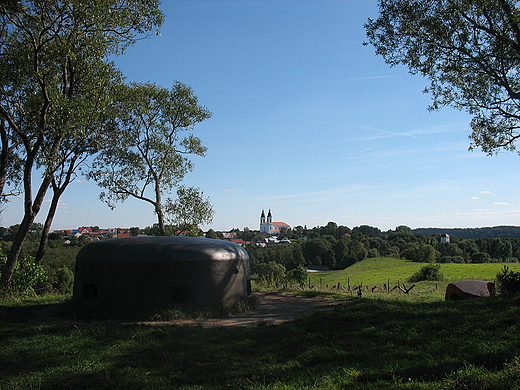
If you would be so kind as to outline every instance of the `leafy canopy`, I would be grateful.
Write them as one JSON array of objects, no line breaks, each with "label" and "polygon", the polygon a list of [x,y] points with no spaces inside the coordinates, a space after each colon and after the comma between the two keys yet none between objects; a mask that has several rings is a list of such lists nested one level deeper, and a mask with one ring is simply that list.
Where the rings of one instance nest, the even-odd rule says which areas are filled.
[{"label": "leafy canopy", "polygon": [[[168,193],[174,188],[179,186],[185,175],[194,169],[190,155],[204,156],[207,148],[201,144],[201,140],[190,132],[196,124],[210,117],[211,113],[205,107],[198,104],[198,99],[190,87],[176,81],[170,90],[150,83],[146,84],[134,83],[120,86],[120,102],[117,106],[117,134],[111,134],[113,140],[96,158],[88,175],[106,190],[101,193],[101,198],[113,209],[117,202],[122,202],[131,197],[145,201],[153,205],[158,218],[159,229],[165,234],[163,195]],[[182,205],[201,215],[194,207],[207,208],[202,211],[203,219],[212,218],[212,210],[201,197],[193,192],[187,194],[185,188],[178,194]],[[175,204],[169,199],[168,206],[170,214],[178,216],[180,212]],[[193,199],[200,199],[200,207],[193,203],[189,206],[187,200],[191,194]],[[201,218],[193,216],[189,223],[197,223]]]},{"label": "leafy canopy", "polygon": [[473,116],[472,122],[471,148],[479,147],[488,154],[495,154],[501,149],[516,151],[516,142],[520,136],[519,130],[520,112],[520,11],[515,0],[379,0],[380,14],[376,20],[369,19],[365,26],[369,44],[374,46],[377,54],[383,56],[386,62],[393,66],[400,64],[407,66],[412,74],[421,74],[432,82],[425,92],[432,94],[433,102],[430,108],[435,109],[448,105],[467,112]]},{"label": "leafy canopy", "polygon": [[[119,54],[138,39],[146,36],[161,25],[163,17],[158,0],[45,0],[0,1],[0,199],[5,199],[5,187],[18,185],[24,199],[23,217],[2,271],[1,286],[7,287],[13,275],[22,245],[34,220],[40,211],[45,196],[52,183],[56,202],[73,176],[80,162],[101,147],[99,131],[111,130],[106,124],[111,116],[110,106],[113,98],[112,87],[121,82],[121,74],[108,59],[110,55]],[[34,168],[40,168],[42,175],[37,185],[33,186]]]},{"label": "leafy canopy", "polygon": [[213,208],[208,198],[204,198],[203,192],[198,189],[200,188],[181,186],[177,190],[177,199],[175,200],[168,198],[164,206],[166,219],[171,224],[177,227],[180,232],[189,232],[190,235],[198,235],[198,225],[211,223],[214,213]]}]

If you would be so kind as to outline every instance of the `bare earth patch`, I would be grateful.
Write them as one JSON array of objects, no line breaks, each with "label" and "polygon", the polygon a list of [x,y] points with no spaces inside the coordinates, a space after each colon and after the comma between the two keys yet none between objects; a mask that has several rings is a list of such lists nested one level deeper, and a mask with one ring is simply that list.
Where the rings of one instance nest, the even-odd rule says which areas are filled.
[{"label": "bare earth patch", "polygon": [[[216,327],[231,327],[235,326],[252,327],[262,324],[268,325],[276,324],[310,314],[318,310],[328,310],[347,303],[354,298],[348,298],[340,299],[327,297],[322,295],[310,296],[305,296],[287,292],[275,291],[254,291],[257,302],[257,309],[221,318],[204,318],[182,319],[167,321],[148,321],[130,322],[124,321],[125,324],[165,325],[200,326],[205,328]],[[38,324],[61,323],[71,319],[62,313],[63,309],[63,304],[48,304],[23,307],[0,307],[0,320],[23,322]]]},{"label": "bare earth patch", "polygon": [[223,318],[180,319],[167,322],[146,322],[142,324],[159,325],[165,325],[167,324],[178,325],[201,326],[206,328],[211,327],[224,327],[237,326],[252,327],[262,324],[271,325],[294,319],[311,313],[317,310],[326,310],[346,303],[352,299],[337,299],[320,296],[309,297],[292,294],[287,292],[271,291],[258,291],[254,293],[258,301],[256,310]]}]

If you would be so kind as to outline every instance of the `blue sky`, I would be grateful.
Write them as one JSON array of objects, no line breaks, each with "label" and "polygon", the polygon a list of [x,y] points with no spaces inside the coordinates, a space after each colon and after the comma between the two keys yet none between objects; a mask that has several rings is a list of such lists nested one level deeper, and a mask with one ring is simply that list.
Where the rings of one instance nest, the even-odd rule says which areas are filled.
[{"label": "blue sky", "polygon": [[[115,61],[129,81],[152,82],[170,88],[175,79],[191,86],[202,104],[213,113],[213,117],[195,127],[194,132],[209,149],[205,158],[194,157],[195,167],[184,183],[200,187],[210,199],[215,209],[214,222],[202,229],[228,230],[235,228],[259,229],[260,211],[271,209],[274,220],[292,225],[321,226],[330,221],[350,227],[368,224],[386,230],[402,225],[413,227],[475,227],[520,224],[520,157],[509,152],[490,157],[477,150],[468,152],[469,115],[449,108],[429,113],[430,96],[421,93],[428,81],[418,76],[411,76],[404,67],[389,68],[370,46],[362,46],[365,36],[363,25],[369,17],[377,18],[377,2],[367,0],[164,0],[165,22],[158,36],[140,41]],[[109,227],[151,226],[156,220],[151,205],[131,199],[111,210],[98,199],[100,189],[93,183],[79,177],[64,194],[53,225],[54,230],[86,225]],[[0,223],[6,227],[20,222],[22,203],[15,198],[4,208]],[[37,221],[44,221],[44,209]]]}]

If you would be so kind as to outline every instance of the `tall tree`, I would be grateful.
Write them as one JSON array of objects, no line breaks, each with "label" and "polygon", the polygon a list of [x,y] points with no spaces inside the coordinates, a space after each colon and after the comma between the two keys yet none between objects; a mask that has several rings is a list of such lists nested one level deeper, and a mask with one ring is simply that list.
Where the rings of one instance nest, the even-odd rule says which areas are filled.
[{"label": "tall tree", "polygon": [[369,19],[365,26],[369,43],[375,47],[377,54],[382,56],[389,65],[403,64],[408,67],[411,73],[423,75],[431,81],[431,85],[425,90],[433,96],[432,110],[448,105],[472,114],[471,148],[479,147],[488,154],[495,154],[501,149],[513,151],[520,136],[520,11],[515,0],[379,0],[380,14],[376,20]]},{"label": "tall tree", "polygon": [[84,114],[83,121],[77,123],[72,136],[65,138],[61,144],[50,185],[52,195],[48,211],[45,220],[39,246],[35,258],[35,262],[41,262],[45,254],[50,229],[61,197],[70,183],[75,180],[81,167],[89,157],[97,153],[110,139],[112,133],[116,131],[113,106],[114,89],[118,87],[122,81],[121,74],[110,67],[106,67],[105,72],[98,80],[104,80],[104,84],[99,84],[99,88],[93,88],[92,100],[84,105]]},{"label": "tall tree", "polygon": [[[0,9],[2,32],[0,47],[0,116],[4,124],[0,131],[8,130],[12,144],[19,144],[18,157],[23,163],[21,167],[22,187],[24,203],[23,217],[2,271],[0,283],[3,288],[8,286],[23,243],[36,216],[39,212],[46,193],[63,158],[61,154],[67,141],[81,137],[78,130],[87,128],[93,105],[104,92],[112,74],[113,66],[107,59],[108,55],[119,54],[139,37],[156,28],[162,23],[162,14],[158,7],[158,0],[130,0],[123,2],[115,0],[72,0],[68,1],[54,0],[39,1],[33,0],[6,3],[20,6],[8,7],[2,2]],[[33,192],[33,175],[38,167],[42,173]]]},{"label": "tall tree", "polygon": [[[193,164],[188,155],[204,156],[206,151],[199,138],[189,133],[195,125],[211,116],[210,112],[204,107],[198,104],[198,100],[191,88],[179,82],[175,82],[171,90],[152,84],[143,84],[133,83],[122,88],[119,111],[119,132],[111,146],[103,150],[95,160],[89,175],[101,187],[105,189],[100,196],[111,208],[131,197],[147,202],[152,205],[158,219],[159,234],[166,235],[164,195],[179,185],[187,173],[193,169]],[[184,137],[183,132],[189,132]]]}]

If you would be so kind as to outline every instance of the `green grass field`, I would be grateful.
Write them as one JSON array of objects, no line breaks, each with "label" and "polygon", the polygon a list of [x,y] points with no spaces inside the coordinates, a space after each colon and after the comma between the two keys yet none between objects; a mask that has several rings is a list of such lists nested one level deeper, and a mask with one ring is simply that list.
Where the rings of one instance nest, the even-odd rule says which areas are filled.
[{"label": "green grass field", "polygon": [[[345,270],[309,273],[310,283],[317,288],[331,288],[340,284],[340,287],[347,289],[349,285],[353,287],[361,285],[368,287],[388,285],[392,287],[403,283],[409,287],[407,279],[428,263],[417,263],[399,259],[387,258],[370,258],[357,263]],[[494,281],[497,274],[506,266],[516,272],[520,272],[520,263],[499,263],[465,264],[446,263],[439,266],[444,278],[438,282],[421,282],[412,290],[414,295],[419,295],[423,293],[436,291],[439,297],[443,297],[445,286],[449,283],[462,280],[483,280]]]},{"label": "green grass field", "polygon": [[[396,299],[382,299],[384,294],[363,295],[361,299],[354,297],[348,302],[328,310],[277,325],[261,325],[254,327],[209,328],[168,325],[125,324],[117,321],[83,321],[73,316],[66,297],[53,297],[0,303],[0,389],[243,389],[263,390],[318,389],[337,390],[416,389],[479,390],[520,389],[520,299],[484,298],[465,301],[422,300],[420,295],[403,298],[406,294],[395,294]],[[358,275],[366,283],[376,283],[413,272],[422,265],[384,259],[380,261],[371,260],[359,263],[349,271],[327,273],[327,275]],[[443,271],[451,278],[462,274],[474,279],[478,275],[494,275],[493,265],[487,264],[472,268],[449,264]],[[61,314],[50,319],[42,314],[50,310]]]}]

